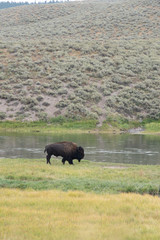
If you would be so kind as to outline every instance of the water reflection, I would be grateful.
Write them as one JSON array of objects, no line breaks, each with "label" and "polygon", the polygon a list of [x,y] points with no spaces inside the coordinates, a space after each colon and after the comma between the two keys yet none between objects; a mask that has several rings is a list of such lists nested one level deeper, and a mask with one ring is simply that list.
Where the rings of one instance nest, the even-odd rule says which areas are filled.
[{"label": "water reflection", "polygon": [[41,158],[45,158],[44,149],[44,145],[51,143],[64,140],[76,142],[79,145],[83,146],[85,150],[85,159],[96,161],[102,161],[120,163],[150,164],[160,164],[160,153],[159,148],[160,140],[160,136],[131,135],[124,134],[124,135],[90,134],[66,134],[40,135],[18,134],[2,134],[0,137],[0,157],[3,158]]}]

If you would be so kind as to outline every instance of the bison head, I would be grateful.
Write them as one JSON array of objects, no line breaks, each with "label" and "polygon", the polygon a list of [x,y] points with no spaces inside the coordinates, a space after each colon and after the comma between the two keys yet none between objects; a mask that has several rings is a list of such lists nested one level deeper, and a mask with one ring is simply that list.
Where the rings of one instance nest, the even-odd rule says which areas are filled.
[{"label": "bison head", "polygon": [[80,163],[81,159],[83,159],[84,157],[84,149],[80,146],[78,147],[77,148],[77,158]]}]

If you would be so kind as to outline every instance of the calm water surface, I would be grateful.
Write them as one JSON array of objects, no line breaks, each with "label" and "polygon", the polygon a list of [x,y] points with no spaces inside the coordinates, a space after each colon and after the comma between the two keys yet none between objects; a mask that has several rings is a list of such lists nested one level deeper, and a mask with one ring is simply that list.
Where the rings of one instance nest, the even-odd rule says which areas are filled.
[{"label": "calm water surface", "polygon": [[45,160],[44,148],[47,144],[59,141],[71,141],[75,142],[79,145],[83,146],[85,150],[85,159],[95,161],[107,162],[122,163],[145,164],[160,164],[160,136],[142,135],[132,135],[124,134],[120,135],[94,134],[67,134],[41,135],[37,134],[33,135],[29,134],[6,134],[0,134],[0,158],[44,158],[44,162]]}]

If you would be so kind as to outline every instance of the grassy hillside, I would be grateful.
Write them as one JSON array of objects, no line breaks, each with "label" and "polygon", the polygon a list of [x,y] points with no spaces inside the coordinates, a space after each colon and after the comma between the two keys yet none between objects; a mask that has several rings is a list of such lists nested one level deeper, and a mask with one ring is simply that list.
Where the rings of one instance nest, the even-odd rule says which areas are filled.
[{"label": "grassy hillside", "polygon": [[54,4],[36,5],[23,6],[9,9],[0,10],[0,27],[1,31],[0,46],[0,119],[35,120],[56,117],[60,115],[75,119],[84,118],[97,118],[100,124],[105,120],[109,119],[111,115],[119,115],[124,118],[140,120],[144,118],[160,119],[160,24],[159,17],[160,7],[159,0],[125,0],[123,1],[90,1]]}]

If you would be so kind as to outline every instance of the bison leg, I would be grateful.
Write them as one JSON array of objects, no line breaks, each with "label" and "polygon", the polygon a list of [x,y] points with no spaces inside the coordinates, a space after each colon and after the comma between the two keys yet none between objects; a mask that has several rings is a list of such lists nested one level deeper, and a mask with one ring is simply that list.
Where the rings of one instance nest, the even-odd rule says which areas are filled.
[{"label": "bison leg", "polygon": [[51,156],[52,155],[48,155],[46,156],[47,164],[49,164],[47,163],[51,164],[50,160]]},{"label": "bison leg", "polygon": [[74,160],[70,159],[68,160],[69,164],[72,164],[73,166],[73,161]]},{"label": "bison leg", "polygon": [[62,161],[63,164],[65,164],[65,158],[63,158]]}]

